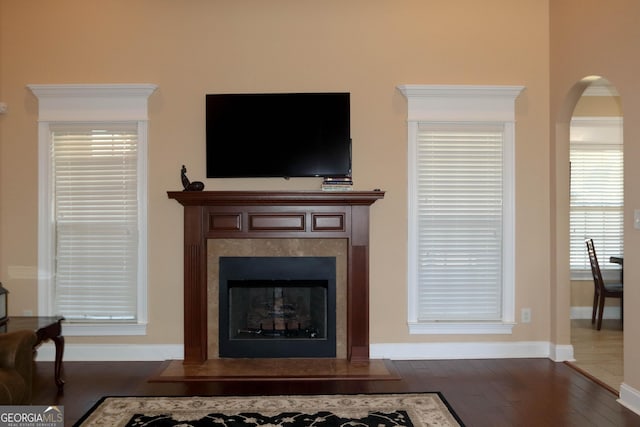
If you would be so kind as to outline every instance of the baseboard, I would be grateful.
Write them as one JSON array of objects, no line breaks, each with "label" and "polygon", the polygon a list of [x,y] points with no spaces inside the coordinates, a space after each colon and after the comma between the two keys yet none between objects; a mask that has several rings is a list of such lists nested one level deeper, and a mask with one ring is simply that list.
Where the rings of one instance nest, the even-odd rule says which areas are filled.
[{"label": "baseboard", "polygon": [[[557,362],[573,360],[573,347],[569,345],[557,345],[547,342],[540,341],[536,342],[504,342],[442,343],[394,343],[370,344],[370,359],[410,360],[451,359],[534,358],[549,358]],[[180,360],[184,358],[184,347],[180,344],[152,345],[134,344],[66,344],[63,361],[153,361]],[[53,361],[55,357],[55,346],[51,343],[45,343],[38,348],[36,361]]]},{"label": "baseboard", "polygon": [[640,415],[640,391],[630,386],[625,383],[622,383],[620,389],[619,397],[618,402],[630,410]]},{"label": "baseboard", "polygon": [[550,351],[549,358],[556,362],[575,361],[574,354],[573,345],[560,345],[550,344]]},{"label": "baseboard", "polygon": [[[592,306],[573,306],[570,310],[570,319],[591,319],[593,310]],[[603,319],[620,319],[620,314],[621,314],[619,306],[605,306],[603,313]]]},{"label": "baseboard", "polygon": [[370,344],[370,358],[375,359],[412,360],[459,359],[483,359],[506,358],[549,358],[558,362],[573,359],[573,347],[569,345],[558,346],[549,342],[538,341],[534,342],[480,342],[464,343],[460,342],[446,343],[394,343]]},{"label": "baseboard", "polygon": [[[180,344],[152,345],[134,344],[66,344],[64,350],[63,361],[160,361],[180,359],[184,359],[184,347]],[[55,346],[51,343],[45,343],[38,348],[36,359],[38,361],[54,361],[55,355]]]}]

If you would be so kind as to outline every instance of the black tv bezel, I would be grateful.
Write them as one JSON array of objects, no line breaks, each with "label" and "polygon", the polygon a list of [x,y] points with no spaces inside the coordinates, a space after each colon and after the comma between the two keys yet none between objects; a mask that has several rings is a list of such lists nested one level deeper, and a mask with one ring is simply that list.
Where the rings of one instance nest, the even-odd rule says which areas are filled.
[{"label": "black tv bezel", "polygon": [[[205,95],[206,147],[206,178],[286,178],[329,177],[350,177],[352,172],[352,153],[350,131],[350,92],[277,92],[273,93],[213,93]],[[288,103],[287,108],[291,109],[295,105],[301,103],[293,114],[298,114],[308,108],[313,107],[312,102],[332,102],[336,104],[330,112],[325,104],[323,119],[333,114],[339,125],[327,128],[337,132],[334,128],[340,128],[338,140],[329,145],[335,152],[331,161],[328,154],[326,161],[320,165],[309,166],[308,163],[313,163],[310,156],[304,156],[307,165],[303,166],[304,161],[294,158],[290,164],[285,162],[276,167],[269,168],[262,160],[268,155],[250,157],[247,161],[253,160],[248,167],[246,163],[241,168],[239,162],[234,164],[234,168],[218,169],[213,157],[223,153],[226,161],[237,158],[235,147],[225,153],[220,149],[221,145],[220,140],[214,138],[210,129],[213,98],[233,100],[235,102],[253,102],[262,105],[272,103],[281,106],[283,102]],[[314,149],[308,152],[318,157],[322,147],[318,146],[318,137],[315,133],[316,138],[312,143],[308,140],[296,141],[294,148],[302,147],[305,142]],[[247,138],[239,142],[247,149],[255,149],[257,145],[247,144]],[[247,115],[239,114],[232,120],[251,120]],[[270,137],[269,147],[278,146],[276,137]],[[292,143],[292,136],[288,134],[284,144]],[[277,151],[279,156],[284,156],[285,151],[282,147]],[[247,153],[243,150],[242,155]]]}]

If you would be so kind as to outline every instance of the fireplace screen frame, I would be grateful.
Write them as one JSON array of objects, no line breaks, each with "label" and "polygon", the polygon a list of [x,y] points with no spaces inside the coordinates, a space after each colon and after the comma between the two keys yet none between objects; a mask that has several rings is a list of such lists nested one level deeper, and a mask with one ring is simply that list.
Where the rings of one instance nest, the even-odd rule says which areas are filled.
[{"label": "fireplace screen frame", "polygon": [[[336,257],[308,256],[284,257],[277,256],[269,257],[253,256],[247,257],[227,256],[219,257],[219,357],[240,358],[304,358],[309,357],[336,358]],[[326,336],[322,338],[279,338],[261,339],[232,337],[230,331],[229,306],[230,282],[236,286],[240,283],[254,284],[260,282],[287,286],[288,282],[293,288],[305,282],[316,283],[320,281],[326,282]]]}]

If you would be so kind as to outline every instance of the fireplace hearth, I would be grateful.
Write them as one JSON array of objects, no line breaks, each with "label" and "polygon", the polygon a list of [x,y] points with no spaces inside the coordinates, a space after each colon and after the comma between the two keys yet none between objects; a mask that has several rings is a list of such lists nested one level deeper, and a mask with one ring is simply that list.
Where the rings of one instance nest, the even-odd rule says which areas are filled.
[{"label": "fireplace hearth", "polygon": [[221,357],[267,357],[271,358],[292,357],[336,357],[336,261],[334,257],[219,257],[219,352]]}]

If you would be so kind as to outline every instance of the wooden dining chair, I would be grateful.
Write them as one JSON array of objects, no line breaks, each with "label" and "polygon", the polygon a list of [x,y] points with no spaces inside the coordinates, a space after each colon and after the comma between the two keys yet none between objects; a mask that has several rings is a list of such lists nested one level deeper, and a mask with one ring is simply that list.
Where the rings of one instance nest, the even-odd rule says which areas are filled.
[{"label": "wooden dining chair", "polygon": [[596,323],[596,314],[597,316],[597,330],[601,330],[605,300],[607,298],[620,298],[621,315],[621,319],[623,319],[623,285],[620,283],[605,283],[602,277],[593,241],[592,239],[587,239],[586,244],[590,262],[594,283],[594,295],[592,317],[592,324]]}]

